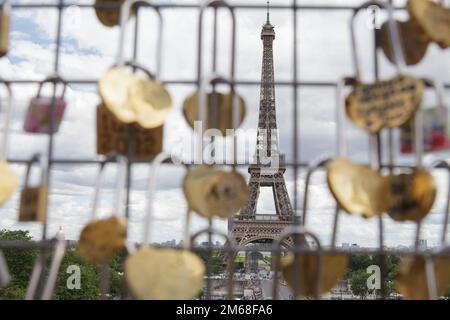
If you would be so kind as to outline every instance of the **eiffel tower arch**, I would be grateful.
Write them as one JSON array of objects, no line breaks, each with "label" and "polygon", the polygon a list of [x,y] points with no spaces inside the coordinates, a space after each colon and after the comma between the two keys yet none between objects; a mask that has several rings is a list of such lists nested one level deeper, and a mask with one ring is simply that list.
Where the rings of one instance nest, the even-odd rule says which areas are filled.
[{"label": "eiffel tower arch", "polygon": [[[247,204],[239,213],[229,220],[229,230],[232,238],[240,245],[244,246],[251,243],[271,243],[277,240],[285,229],[294,223],[295,215],[290,201],[285,182],[284,175],[286,169],[284,165],[284,155],[279,152],[276,113],[273,53],[273,42],[275,38],[274,26],[270,22],[268,9],[266,23],[262,26],[261,38],[263,45],[263,52],[259,114],[256,150],[254,160],[248,169],[250,176],[248,186],[251,193]],[[276,211],[276,214],[261,214],[257,212],[257,206],[261,187],[271,187]],[[282,245],[293,246],[292,238],[287,238]]]}]

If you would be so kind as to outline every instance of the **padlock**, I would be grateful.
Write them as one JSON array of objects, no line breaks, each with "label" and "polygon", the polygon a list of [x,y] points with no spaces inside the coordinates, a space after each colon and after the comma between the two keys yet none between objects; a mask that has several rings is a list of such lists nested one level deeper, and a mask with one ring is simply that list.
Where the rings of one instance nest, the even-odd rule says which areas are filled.
[{"label": "padlock", "polygon": [[94,199],[91,214],[91,222],[82,229],[77,246],[77,250],[79,254],[84,260],[94,263],[104,263],[108,262],[119,252],[124,249],[127,232],[127,218],[120,216],[123,208],[123,192],[125,181],[126,162],[124,157],[117,156],[118,169],[115,192],[114,196],[113,213],[111,217],[97,220],[96,216],[98,208],[99,197],[106,164],[110,159],[106,159],[101,164],[100,170],[98,175],[94,193]]},{"label": "padlock", "polygon": [[[113,27],[120,24],[120,7],[124,2],[126,0],[96,0],[95,5],[95,11],[100,23],[107,27]],[[135,10],[131,10],[129,16],[135,15]],[[105,7],[110,6],[112,7]]]},{"label": "padlock", "polygon": [[[58,132],[66,107],[66,102],[64,99],[67,83],[59,77],[51,77],[40,82],[37,96],[31,99],[25,118],[24,127],[24,131],[31,133],[44,133],[49,134]],[[53,83],[56,87],[57,83],[62,83],[63,87],[63,91],[59,97],[42,97],[41,93],[43,85],[49,82]],[[51,121],[53,107],[55,108],[54,114],[53,129]]]},{"label": "padlock", "polygon": [[10,1],[4,0],[0,8],[0,57],[2,57],[7,54],[9,45],[10,22],[10,18],[11,6],[9,2]]},{"label": "padlock", "polygon": [[[444,91],[443,85],[430,79],[423,79],[423,81],[433,88],[436,94],[437,107],[427,108],[422,110],[423,116],[423,134],[424,152],[430,152],[448,150],[450,149],[450,135],[449,116],[448,109],[445,104]],[[401,128],[400,140],[401,152],[407,154],[412,153],[414,150],[413,136],[414,128],[414,123],[411,121]]]},{"label": "padlock", "polygon": [[[351,33],[353,61],[356,75],[356,79],[353,91],[346,97],[346,113],[356,126],[367,131],[372,134],[377,134],[382,128],[394,128],[402,126],[412,118],[419,107],[422,99],[423,91],[423,82],[412,76],[404,74],[404,70],[406,65],[402,46],[400,44],[400,35],[398,26],[393,17],[393,9],[390,4],[378,1],[373,2],[369,1],[364,4],[354,11],[351,22]],[[355,19],[357,12],[373,4],[385,8],[388,12],[388,24],[391,46],[393,50],[393,58],[396,67],[397,75],[390,80],[378,81],[368,84],[362,83],[355,31]]]},{"label": "padlock", "polygon": [[[145,129],[136,124],[125,124],[121,122],[102,104],[97,107],[97,154],[107,155],[113,152],[116,152],[124,156],[128,156],[129,144],[133,143],[131,157],[137,161],[150,161],[158,154],[162,151],[163,139],[163,125],[152,129]],[[128,138],[128,127],[130,126],[133,133],[133,142]]]},{"label": "padlock", "polygon": [[144,225],[142,246],[127,257],[124,264],[124,276],[131,295],[136,299],[163,300],[184,300],[196,298],[203,288],[204,274],[206,268],[201,258],[196,254],[189,250],[189,212],[186,216],[185,236],[182,251],[175,248],[158,248],[150,245],[151,238],[149,233],[152,226],[153,216],[153,209],[154,195],[156,191],[156,178],[162,163],[171,157],[169,155],[161,153],[153,160],[150,172],[145,220],[143,224]]},{"label": "padlock", "polygon": [[[48,191],[48,187],[46,183],[46,173],[47,175],[46,161],[42,161],[42,157],[38,154],[33,156],[31,160],[28,163],[26,172],[24,185],[20,196],[19,217],[19,222],[45,222],[47,213]],[[29,182],[32,165],[41,159],[41,180],[38,186],[31,187]]]},{"label": "padlock", "polygon": [[6,200],[10,198],[16,188],[17,184],[17,177],[14,171],[12,170],[7,161],[8,157],[7,155],[9,138],[9,130],[11,113],[12,101],[12,92],[9,83],[4,81],[0,81],[0,83],[4,84],[6,88],[7,92],[7,97],[6,106],[1,105],[0,108],[4,121],[2,132],[3,130],[2,138],[0,141],[0,204],[3,204]]},{"label": "padlock", "polygon": [[[218,129],[224,137],[227,135],[227,130],[230,129],[236,130],[242,123],[245,117],[246,111],[246,105],[244,99],[236,93],[234,84],[236,64],[235,62],[236,52],[236,36],[235,15],[233,9],[226,1],[218,0],[210,0],[203,3],[200,9],[198,37],[197,74],[197,90],[184,99],[183,108],[183,114],[189,126],[193,129],[196,121],[200,121],[202,126],[203,130],[214,129]],[[215,64],[210,75],[206,77],[203,72],[203,27],[204,13],[208,7],[225,7],[230,13],[232,19],[231,30],[231,36],[230,69],[228,78],[218,75]],[[226,84],[230,89],[228,92],[222,93],[216,91],[216,85]]]}]

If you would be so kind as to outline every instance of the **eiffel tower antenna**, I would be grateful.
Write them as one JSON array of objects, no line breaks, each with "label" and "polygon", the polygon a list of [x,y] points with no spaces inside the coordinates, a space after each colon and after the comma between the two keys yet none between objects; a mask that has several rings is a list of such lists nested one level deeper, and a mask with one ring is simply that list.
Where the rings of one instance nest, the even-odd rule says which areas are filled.
[{"label": "eiffel tower antenna", "polygon": [[270,24],[270,18],[269,20],[270,12],[270,1],[267,1],[267,24]]}]

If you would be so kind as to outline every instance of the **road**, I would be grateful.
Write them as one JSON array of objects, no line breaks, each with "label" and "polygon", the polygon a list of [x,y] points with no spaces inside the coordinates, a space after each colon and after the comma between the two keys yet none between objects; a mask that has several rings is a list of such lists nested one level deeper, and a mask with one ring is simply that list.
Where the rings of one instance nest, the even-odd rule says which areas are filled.
[{"label": "road", "polygon": [[[262,289],[263,299],[272,299],[272,280],[265,280],[265,279],[260,281],[261,287]],[[279,282],[278,291],[278,298],[281,300],[291,300],[292,298],[292,294],[290,289],[286,286],[280,283]]]}]

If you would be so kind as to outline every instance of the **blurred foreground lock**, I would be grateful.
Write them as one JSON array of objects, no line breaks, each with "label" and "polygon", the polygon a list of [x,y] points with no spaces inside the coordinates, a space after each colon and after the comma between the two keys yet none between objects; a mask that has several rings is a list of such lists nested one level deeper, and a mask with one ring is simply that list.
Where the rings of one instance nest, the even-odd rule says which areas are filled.
[{"label": "blurred foreground lock", "polygon": [[31,187],[29,182],[30,178],[31,168],[34,162],[40,160],[40,155],[35,155],[28,163],[25,178],[25,182],[22,190],[20,199],[19,218],[19,222],[45,222],[47,213],[48,187],[45,180],[47,168],[44,163],[41,169],[41,180],[38,186]]},{"label": "blurred foreground lock", "polygon": [[11,6],[8,1],[3,1],[3,3],[0,8],[0,57],[2,57],[7,54],[9,45],[10,22],[10,16]]}]

